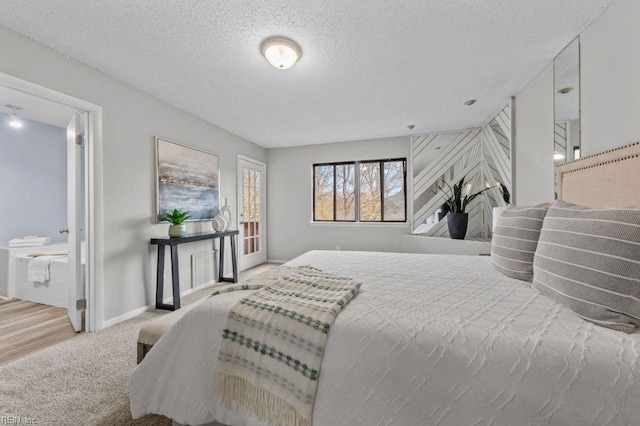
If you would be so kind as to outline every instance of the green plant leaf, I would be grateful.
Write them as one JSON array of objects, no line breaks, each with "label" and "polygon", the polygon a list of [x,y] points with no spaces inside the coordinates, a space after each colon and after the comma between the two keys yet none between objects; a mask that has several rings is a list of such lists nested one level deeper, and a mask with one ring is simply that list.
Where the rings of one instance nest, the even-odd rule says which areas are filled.
[{"label": "green plant leaf", "polygon": [[163,218],[169,222],[174,225],[181,225],[185,220],[189,218],[188,211],[182,211],[178,209],[175,209],[171,212],[168,211],[164,213]]},{"label": "green plant leaf", "polygon": [[448,198],[445,201],[441,208],[445,211],[444,205],[448,206],[448,212],[457,213],[465,213],[469,203],[479,195],[492,187],[486,188],[471,195],[464,195],[464,191],[466,176],[452,187],[443,179],[442,181],[449,189],[439,186],[439,189],[443,191]]}]

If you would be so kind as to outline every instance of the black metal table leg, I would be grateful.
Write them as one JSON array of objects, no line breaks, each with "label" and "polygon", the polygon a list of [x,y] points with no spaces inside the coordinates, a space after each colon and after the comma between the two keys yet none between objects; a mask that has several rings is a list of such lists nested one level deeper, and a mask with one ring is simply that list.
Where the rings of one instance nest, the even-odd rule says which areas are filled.
[{"label": "black metal table leg", "polygon": [[157,251],[157,273],[156,296],[156,309],[162,309],[163,301],[164,270],[165,254],[165,246],[158,245]]},{"label": "black metal table leg", "polygon": [[225,281],[224,276],[224,237],[220,237],[219,254],[219,282],[223,282]]},{"label": "black metal table leg", "polygon": [[173,310],[180,309],[180,291],[179,278],[178,245],[172,245],[171,248],[172,275],[173,293]]},{"label": "black metal table leg", "polygon": [[[180,295],[179,272],[178,245],[180,244],[213,239],[220,239],[219,268],[218,279],[222,282],[237,282],[238,277],[238,273],[235,236],[240,234],[238,230],[231,230],[220,232],[209,232],[193,234],[180,237],[151,238],[150,244],[154,245],[158,245],[158,254],[156,290],[156,308],[160,309],[175,310],[181,307]],[[171,247],[172,288],[173,304],[163,304],[165,249],[166,245]],[[233,276],[228,278],[224,276],[225,263],[224,259],[225,255],[225,236],[232,236],[231,241]]]},{"label": "black metal table leg", "polygon": [[179,272],[178,263],[178,251],[176,245],[170,246],[171,252],[172,287],[173,304],[169,304],[163,303],[164,278],[165,246],[158,246],[157,282],[156,293],[156,309],[172,310],[172,311],[180,308]]},{"label": "black metal table leg", "polygon": [[236,283],[238,282],[238,277],[236,253],[236,238],[235,234],[230,236],[231,248],[232,263],[233,277],[233,282]]}]

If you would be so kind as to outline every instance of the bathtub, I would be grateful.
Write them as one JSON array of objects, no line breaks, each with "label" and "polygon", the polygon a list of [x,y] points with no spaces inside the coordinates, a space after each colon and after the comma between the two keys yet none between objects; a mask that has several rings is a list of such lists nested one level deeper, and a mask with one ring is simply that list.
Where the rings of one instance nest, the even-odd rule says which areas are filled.
[{"label": "bathtub", "polygon": [[[67,284],[69,273],[68,257],[56,257],[51,259],[49,268],[50,278],[46,283],[31,282],[27,279],[28,275],[28,266],[31,259],[27,254],[34,253],[55,253],[67,251],[67,243],[39,247],[21,248],[10,248],[4,256],[8,262],[6,285],[6,297],[19,299],[58,307],[67,308],[68,300]],[[85,252],[83,244],[82,249],[82,265],[81,272],[83,281],[85,276]]]}]

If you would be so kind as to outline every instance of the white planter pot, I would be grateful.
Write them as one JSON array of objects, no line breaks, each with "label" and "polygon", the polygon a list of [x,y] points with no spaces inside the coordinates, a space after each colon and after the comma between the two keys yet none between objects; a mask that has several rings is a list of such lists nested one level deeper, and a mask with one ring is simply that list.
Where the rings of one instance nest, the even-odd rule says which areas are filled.
[{"label": "white planter pot", "polygon": [[186,224],[176,225],[170,225],[169,227],[169,231],[168,233],[170,237],[183,237],[187,235],[187,228]]}]

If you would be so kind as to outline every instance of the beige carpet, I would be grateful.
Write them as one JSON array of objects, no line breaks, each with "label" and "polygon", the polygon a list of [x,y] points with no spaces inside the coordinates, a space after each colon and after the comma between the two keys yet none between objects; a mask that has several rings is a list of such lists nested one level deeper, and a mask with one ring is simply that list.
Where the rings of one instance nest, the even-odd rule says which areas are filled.
[{"label": "beige carpet", "polygon": [[[101,331],[82,335],[0,367],[0,421],[5,417],[4,424],[70,425],[141,425],[150,426],[171,424],[170,420],[160,416],[147,416],[136,421],[131,419],[127,391],[128,378],[136,365],[136,342],[139,329],[147,322],[169,312],[153,310],[127,321]],[[212,289],[208,288],[182,298],[183,305],[193,302],[209,295]],[[240,275],[241,280],[273,265],[262,265]]]}]

